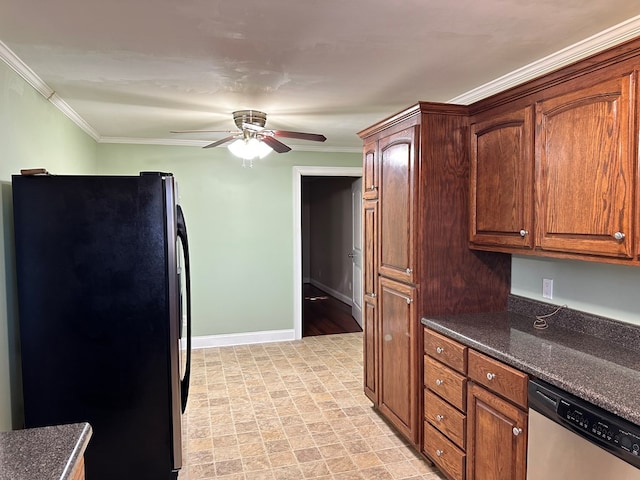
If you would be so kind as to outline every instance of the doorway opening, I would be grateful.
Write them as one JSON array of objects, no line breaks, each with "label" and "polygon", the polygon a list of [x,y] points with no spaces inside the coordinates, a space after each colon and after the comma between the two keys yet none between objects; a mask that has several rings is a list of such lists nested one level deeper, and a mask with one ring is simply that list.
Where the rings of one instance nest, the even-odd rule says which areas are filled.
[{"label": "doorway opening", "polygon": [[[362,331],[354,316],[360,321],[358,313],[361,303],[361,266],[361,256],[358,247],[361,241],[360,203],[353,205],[353,199],[361,200],[361,190],[354,194],[353,185],[361,185],[362,168],[358,167],[294,167],[294,337],[299,340],[303,336],[350,331]],[[303,327],[304,315],[321,323]],[[355,209],[359,215],[352,215]]]}]

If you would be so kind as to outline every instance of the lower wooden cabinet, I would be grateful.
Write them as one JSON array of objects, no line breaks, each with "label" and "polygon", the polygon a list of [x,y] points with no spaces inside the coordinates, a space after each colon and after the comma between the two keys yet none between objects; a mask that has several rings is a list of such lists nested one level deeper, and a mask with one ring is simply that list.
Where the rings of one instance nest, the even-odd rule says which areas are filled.
[{"label": "lower wooden cabinet", "polygon": [[467,421],[467,480],[526,480],[527,423],[527,414],[521,409],[474,383],[470,382],[468,386]]},{"label": "lower wooden cabinet", "polygon": [[378,304],[379,313],[378,332],[378,379],[378,409],[410,442],[416,444],[418,440],[418,420],[417,416],[418,396],[418,379],[416,373],[417,353],[415,303],[415,287],[411,286],[380,276]]},{"label": "lower wooden cabinet", "polygon": [[527,424],[527,397],[528,375],[426,328],[424,332],[424,416],[422,451],[442,472],[449,480],[526,480]]},{"label": "lower wooden cabinet", "polygon": [[425,421],[424,426],[424,433],[425,437],[424,446],[424,451],[440,469],[444,473],[450,478],[454,480],[463,480],[465,469],[465,453],[452,442],[447,437],[443,435],[429,423]]},{"label": "lower wooden cabinet", "polygon": [[85,474],[84,459],[80,458],[70,478],[70,480],[85,480]]}]

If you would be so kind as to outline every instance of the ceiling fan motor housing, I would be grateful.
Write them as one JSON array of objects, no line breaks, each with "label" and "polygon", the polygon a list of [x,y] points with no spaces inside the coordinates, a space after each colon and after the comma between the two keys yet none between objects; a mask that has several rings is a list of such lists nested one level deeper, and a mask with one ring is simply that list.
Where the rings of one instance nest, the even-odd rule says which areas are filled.
[{"label": "ceiling fan motor housing", "polygon": [[266,122],[266,113],[260,111],[254,110],[239,110],[234,112],[233,113],[233,118],[236,125],[239,129],[243,130],[243,124],[249,124],[254,125],[260,127],[264,127]]}]

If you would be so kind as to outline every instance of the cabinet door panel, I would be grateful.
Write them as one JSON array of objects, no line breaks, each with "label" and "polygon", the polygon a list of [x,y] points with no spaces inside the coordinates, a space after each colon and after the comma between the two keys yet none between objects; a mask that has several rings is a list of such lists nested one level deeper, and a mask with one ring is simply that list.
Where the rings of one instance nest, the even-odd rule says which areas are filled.
[{"label": "cabinet door panel", "polygon": [[378,265],[377,254],[377,200],[365,200],[363,204],[363,284],[363,312],[364,320],[363,324],[364,336],[363,352],[364,368],[364,392],[376,405],[378,404],[377,389],[378,368],[377,363],[377,348],[378,324],[377,317]]},{"label": "cabinet door panel", "polygon": [[417,145],[418,127],[413,127],[382,138],[379,143],[380,157],[379,171],[381,188],[379,193],[380,203],[380,264],[379,271],[381,275],[410,283],[414,283],[415,267],[414,239],[416,222],[414,218],[415,206],[414,198],[417,175],[415,171],[415,145]]},{"label": "cabinet door panel", "polygon": [[364,149],[363,153],[364,157],[363,180],[363,199],[373,199],[378,197],[378,179],[377,150],[377,142],[371,141],[364,144]]},{"label": "cabinet door panel", "polygon": [[478,122],[472,125],[471,177],[470,208],[470,239],[472,243],[486,245],[505,246],[529,249],[533,247],[533,169],[534,165],[533,144],[533,108],[530,106],[520,110]]},{"label": "cabinet door panel", "polygon": [[384,278],[380,276],[379,317],[379,410],[411,441],[416,443],[417,423],[416,409],[418,393],[416,382],[417,360],[416,322],[414,307],[415,288]]},{"label": "cabinet door panel", "polygon": [[537,145],[536,202],[539,247],[546,250],[624,257],[631,257],[633,253],[632,213],[634,176],[633,128],[634,96],[632,92],[633,76],[627,75],[541,102],[537,105],[536,120]]},{"label": "cabinet door panel", "polygon": [[527,414],[511,404],[473,383],[469,383],[468,390],[467,428],[468,433],[467,444],[467,480],[526,480]]},{"label": "cabinet door panel", "polygon": [[376,300],[366,296],[363,302],[363,339],[364,385],[364,391],[367,396],[376,406],[378,405],[377,386],[378,369],[376,340],[378,335],[377,330],[377,313]]}]

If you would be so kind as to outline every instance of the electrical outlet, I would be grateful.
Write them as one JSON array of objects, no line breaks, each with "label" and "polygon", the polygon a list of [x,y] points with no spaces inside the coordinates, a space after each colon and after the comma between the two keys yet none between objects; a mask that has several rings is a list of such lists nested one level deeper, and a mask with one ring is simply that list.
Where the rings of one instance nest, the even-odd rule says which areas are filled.
[{"label": "electrical outlet", "polygon": [[543,278],[542,293],[543,298],[552,299],[553,297],[553,279]]}]

